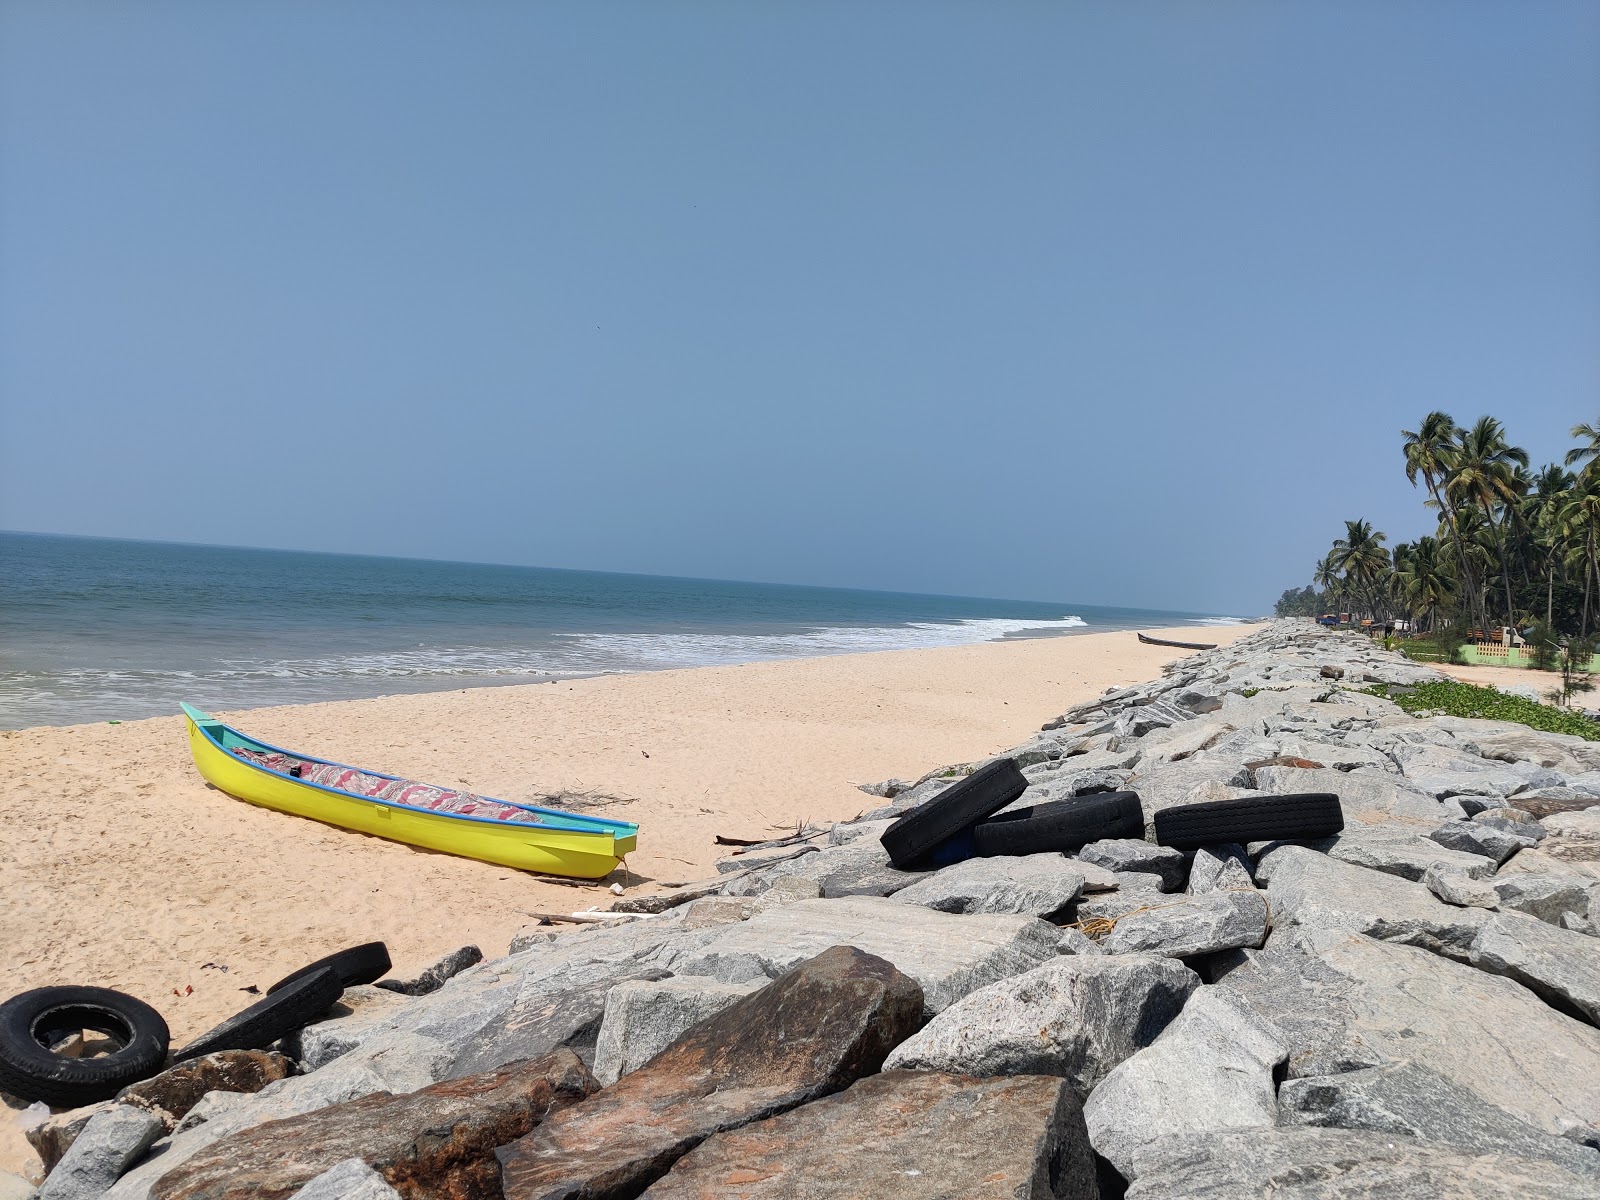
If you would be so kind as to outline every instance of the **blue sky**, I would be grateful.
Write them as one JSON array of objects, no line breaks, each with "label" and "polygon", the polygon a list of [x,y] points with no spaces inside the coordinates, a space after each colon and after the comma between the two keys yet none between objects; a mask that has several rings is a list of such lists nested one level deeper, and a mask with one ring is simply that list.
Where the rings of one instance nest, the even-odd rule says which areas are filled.
[{"label": "blue sky", "polygon": [[1348,516],[1412,537],[1428,522],[1401,469],[1398,432],[1438,406],[1465,420],[1493,412],[1538,461],[1560,456],[1571,424],[1600,416],[1600,7],[1592,3],[596,3],[15,3],[0,7],[0,527],[1210,611],[1259,611],[1300,582]]}]

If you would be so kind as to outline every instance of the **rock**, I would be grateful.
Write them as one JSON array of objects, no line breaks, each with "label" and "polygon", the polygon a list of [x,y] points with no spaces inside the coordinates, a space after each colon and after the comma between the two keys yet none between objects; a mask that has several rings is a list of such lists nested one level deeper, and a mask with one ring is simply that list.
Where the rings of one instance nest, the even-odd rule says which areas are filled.
[{"label": "rock", "polygon": [[594,1075],[603,1087],[613,1083],[621,1076],[643,1065],[693,1026],[727,1008],[760,986],[748,983],[725,983],[695,976],[680,976],[654,982],[634,981],[615,985],[606,996],[604,1014],[596,1046]]},{"label": "rock", "polygon": [[1073,860],[1072,868],[1083,876],[1084,882],[1082,890],[1083,894],[1099,893],[1118,890],[1122,885],[1116,873],[1099,866],[1078,860]]},{"label": "rock", "polygon": [[1500,907],[1525,913],[1552,924],[1560,925],[1565,915],[1587,916],[1600,883],[1591,877],[1561,874],[1514,873],[1495,877],[1492,883]]},{"label": "rock", "polygon": [[1399,777],[1364,768],[1346,772],[1330,769],[1310,770],[1282,767],[1267,767],[1254,772],[1257,788],[1272,794],[1328,792],[1338,795],[1347,820],[1355,819],[1371,823],[1390,821],[1425,823],[1430,827],[1445,818],[1464,815],[1459,805],[1453,801],[1442,802]]},{"label": "rock", "polygon": [[112,1186],[131,1164],[139,1159],[166,1131],[162,1121],[152,1113],[130,1105],[118,1104],[91,1118],[50,1173],[38,1193],[39,1200],[97,1200]]},{"label": "rock", "polygon": [[1222,720],[1206,720],[1194,719],[1162,730],[1151,732],[1140,741],[1142,752],[1139,762],[1141,770],[1150,769],[1163,763],[1181,761],[1213,745],[1235,729],[1234,725]]},{"label": "rock", "polygon": [[1482,811],[1472,816],[1474,823],[1482,824],[1511,833],[1535,843],[1544,839],[1550,831],[1525,811],[1507,805]]},{"label": "rock", "polygon": [[1282,1030],[1290,1046],[1288,1078],[1329,1075],[1410,1060],[1443,1076],[1546,1133],[1559,1136],[1570,1122],[1587,1123],[1600,1108],[1600,1032],[1552,1009],[1521,985],[1416,948],[1335,931],[1278,931],[1263,951],[1245,952],[1249,961],[1227,973],[1216,986],[1232,993]]},{"label": "rock", "polygon": [[1237,844],[1197,849],[1190,865],[1187,890],[1190,895],[1199,895],[1211,892],[1247,889],[1252,891],[1255,887],[1249,862],[1243,847]]},{"label": "rock", "polygon": [[390,979],[381,980],[374,986],[408,996],[420,996],[436,991],[448,980],[482,961],[484,956],[478,946],[468,945],[444,955],[413,978],[408,980]]},{"label": "rock", "polygon": [[983,1080],[941,1073],[893,1071],[859,1081],[846,1091],[764,1121],[714,1135],[680,1160],[667,1175],[643,1194],[650,1200],[709,1200],[737,1196],[751,1200],[805,1197],[809,1200],[906,1200],[933,1195],[968,1198],[1056,1197],[1098,1200],[1094,1165],[1079,1104],[1061,1079],[1029,1076]]},{"label": "rock", "polygon": [[283,1039],[280,1046],[308,1072],[323,1066],[359,1043],[356,1039],[366,1031],[387,1021],[397,1013],[407,1011],[408,1000],[398,993],[368,985],[346,987],[339,1001],[324,1018]]},{"label": "rock", "polygon": [[0,1200],[31,1200],[35,1195],[34,1185],[20,1176],[4,1171],[0,1171]]},{"label": "rock", "polygon": [[1042,853],[1018,857],[974,858],[942,869],[894,894],[895,901],[955,914],[1021,914],[1051,919],[1069,910],[1082,892],[1084,877],[1077,863],[1058,853]]},{"label": "rock", "polygon": [[1100,945],[1077,928],[1070,927],[1063,930],[1059,946],[1060,954],[1105,954]]},{"label": "rock", "polygon": [[1546,768],[1523,762],[1506,763],[1455,752],[1439,746],[1413,744],[1396,747],[1393,756],[1408,781],[1422,790],[1440,798],[1458,795],[1494,796],[1505,797],[1518,791],[1562,784],[1565,777]]},{"label": "rock", "polygon": [[845,845],[861,838],[878,839],[895,821],[891,818],[872,820],[860,820],[836,824],[829,830],[828,841],[831,846]]},{"label": "rock", "polygon": [[788,863],[821,851],[823,847],[816,844],[798,845],[785,844],[773,846],[768,845],[749,847],[739,854],[717,859],[714,865],[718,873],[724,875],[755,871]]},{"label": "rock", "polygon": [[1187,802],[1191,792],[1202,783],[1215,783],[1234,788],[1249,788],[1251,781],[1249,771],[1240,763],[1203,758],[1155,765],[1148,769],[1141,769],[1128,779],[1126,787],[1139,793],[1147,829],[1155,813],[1169,807]]},{"label": "rock", "polygon": [[283,1121],[275,1121],[223,1138],[160,1178],[152,1191],[157,1200],[272,1200],[289,1196],[314,1178],[350,1158],[359,1158],[403,1194],[476,1194],[495,1179],[493,1151],[596,1090],[595,1082],[574,1053],[564,1050],[543,1058],[515,1064],[485,1074],[447,1081],[407,1095],[374,1095]]},{"label": "rock", "polygon": [[926,872],[899,871],[892,866],[887,852],[877,839],[859,839],[842,846],[831,847],[777,864],[762,874],[769,883],[788,876],[817,883],[824,898],[854,896],[887,896],[925,877]]},{"label": "rock", "polygon": [[814,880],[795,877],[779,877],[758,894],[744,900],[746,918],[784,905],[822,897],[822,889]]},{"label": "rock", "polygon": [[1253,888],[1216,892],[1165,902],[1142,912],[1133,913],[1118,919],[1112,931],[1099,942],[1107,954],[1149,953],[1175,957],[1188,957],[1241,948],[1260,948],[1268,934],[1268,903],[1260,892]]},{"label": "rock", "polygon": [[923,998],[915,982],[881,958],[838,945],[696,1027],[642,1067],[574,1108],[556,1114],[532,1133],[499,1150],[505,1200],[582,1196],[590,1200],[636,1195],[683,1154],[714,1133],[774,1115],[848,1086],[859,1077],[877,1072],[889,1050],[916,1029],[922,1020]]},{"label": "rock", "polygon": [[1562,812],[1583,810],[1595,805],[1596,796],[1570,788],[1545,788],[1516,794],[1516,806],[1536,819],[1540,819]]},{"label": "rock", "polygon": [[1417,1063],[1403,1062],[1333,1075],[1285,1081],[1278,1093],[1279,1123],[1286,1126],[1335,1127],[1393,1134],[1448,1145],[1476,1153],[1500,1152],[1548,1160],[1579,1175],[1600,1176],[1600,1152],[1542,1131],[1481,1099],[1476,1093]]},{"label": "rock", "polygon": [[118,1094],[117,1101],[151,1111],[162,1120],[166,1131],[170,1132],[208,1092],[253,1094],[272,1083],[295,1074],[295,1063],[285,1055],[261,1050],[232,1050],[204,1056],[182,1062],[151,1078],[129,1085]]},{"label": "rock", "polygon": [[889,1067],[980,1075],[1057,1074],[1067,1079],[1078,1097],[1086,1097],[1114,1066],[1153,1041],[1178,1012],[1199,981],[1195,973],[1173,959],[1146,955],[1076,955],[1057,959],[1020,976],[982,988],[954,1004],[894,1050],[885,1064]]},{"label": "rock", "polygon": [[709,976],[731,983],[778,977],[831,946],[850,945],[890,962],[920,985],[930,1016],[974,989],[1023,972],[1056,956],[1059,931],[1045,922],[1022,916],[992,915],[959,917],[885,899],[859,897],[833,901],[816,900],[787,905],[712,934],[710,941],[670,957],[667,963],[675,974]]},{"label": "rock", "polygon": [[1582,810],[1561,812],[1541,818],[1541,824],[1550,832],[1566,838],[1600,840],[1600,806]]},{"label": "rock", "polygon": [[1370,825],[1348,821],[1345,830],[1334,836],[1311,844],[1337,861],[1349,863],[1414,881],[1421,881],[1429,869],[1435,866],[1477,879],[1490,875],[1496,867],[1493,859],[1474,852],[1447,848],[1414,827],[1389,823]]},{"label": "rock", "polygon": [[552,928],[535,925],[526,925],[519,928],[513,936],[508,949],[508,955],[516,956],[552,942],[559,936]]},{"label": "rock", "polygon": [[1586,877],[1600,883],[1600,849],[1591,850],[1583,844],[1571,845],[1564,838],[1549,838],[1540,847],[1521,850],[1501,866],[1496,878],[1503,878],[1515,874],[1563,874]]},{"label": "rock", "polygon": [[1257,876],[1269,880],[1268,895],[1275,926],[1346,930],[1384,940],[1420,946],[1464,961],[1485,915],[1480,909],[1454,907],[1440,902],[1424,886],[1389,875],[1339,862],[1300,846],[1283,846],[1262,857]]},{"label": "rock", "polygon": [[38,1122],[24,1127],[24,1137],[38,1155],[47,1174],[59,1162],[92,1118],[117,1106],[117,1102],[113,1100],[53,1114]]},{"label": "rock", "polygon": [[1167,1134],[1273,1127],[1278,1121],[1273,1071],[1289,1052],[1281,1033],[1230,995],[1212,987],[1200,987],[1156,1040],[1115,1067],[1091,1093],[1084,1109],[1093,1148],[1128,1180],[1135,1178],[1134,1152]]},{"label": "rock", "polygon": [[1480,969],[1517,980],[1561,1010],[1595,1025],[1600,1025],[1600,940],[1521,915],[1501,915],[1484,922],[1471,946],[1470,962]]},{"label": "rock", "polygon": [[1459,871],[1442,868],[1436,864],[1430,866],[1423,879],[1424,886],[1443,902],[1460,907],[1472,907],[1486,909],[1496,909],[1499,905],[1499,897],[1493,885],[1481,879],[1475,879]]},{"label": "rock", "polygon": [[1116,872],[1131,872],[1155,875],[1160,881],[1160,890],[1167,892],[1179,890],[1183,885],[1188,870],[1184,853],[1137,839],[1107,839],[1086,845],[1076,853],[1079,860]]},{"label": "rock", "polygon": [[1444,1195],[1456,1200],[1594,1200],[1600,1193],[1592,1181],[1545,1161],[1497,1153],[1477,1154],[1433,1143],[1359,1131],[1301,1128],[1182,1135],[1161,1139],[1135,1155],[1138,1180],[1126,1193],[1127,1200],[1233,1200],[1237,1197],[1270,1197],[1274,1200],[1341,1200],[1358,1197],[1381,1197],[1385,1200],[1433,1200]]},{"label": "rock", "polygon": [[291,1200],[399,1200],[399,1194],[375,1171],[359,1159],[352,1158],[344,1161],[316,1176],[294,1194]]},{"label": "rock", "polygon": [[1533,845],[1533,841],[1499,829],[1469,821],[1463,822],[1447,823],[1427,836],[1447,848],[1481,855],[1492,860],[1497,867],[1523,848]]}]

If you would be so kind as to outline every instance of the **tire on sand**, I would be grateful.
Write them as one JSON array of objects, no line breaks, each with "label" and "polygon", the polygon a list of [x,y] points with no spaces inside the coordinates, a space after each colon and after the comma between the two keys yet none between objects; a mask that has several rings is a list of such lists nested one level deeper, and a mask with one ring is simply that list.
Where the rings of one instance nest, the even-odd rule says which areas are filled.
[{"label": "tire on sand", "polygon": [[322,1016],[338,1001],[344,989],[333,969],[323,968],[285,985],[175,1052],[173,1061],[181,1061],[221,1051],[262,1049],[285,1035],[298,1031]]},{"label": "tire on sand", "polygon": [[1143,838],[1144,820],[1138,795],[1134,792],[1112,792],[1041,804],[1007,813],[981,823],[972,831],[978,854],[985,857],[1018,856],[1052,851],[1073,852],[1092,842],[1110,838]]},{"label": "tire on sand", "polygon": [[[0,1089],[27,1101],[42,1101],[54,1108],[74,1108],[112,1098],[124,1087],[158,1073],[164,1065],[169,1042],[168,1026],[156,1010],[134,997],[105,988],[58,986],[26,991],[0,1005]],[[92,1030],[107,1036],[115,1047],[110,1053],[83,1058],[54,1053],[53,1047],[82,1030]]]},{"label": "tire on sand", "polygon": [[940,844],[968,830],[977,823],[1023,794],[1029,784],[1012,758],[1001,758],[986,764],[897,819],[882,835],[880,840],[895,867],[904,869],[923,863]]},{"label": "tire on sand", "polygon": [[331,969],[343,987],[351,987],[375,982],[390,971],[392,963],[385,943],[378,941],[360,945],[328,955],[297,970],[267,988],[267,995],[274,994],[288,985],[323,969]]},{"label": "tire on sand", "polygon": [[1330,792],[1255,797],[1172,807],[1157,813],[1154,819],[1156,842],[1161,845],[1183,850],[1233,843],[1313,840],[1337,834],[1345,827],[1339,798]]}]

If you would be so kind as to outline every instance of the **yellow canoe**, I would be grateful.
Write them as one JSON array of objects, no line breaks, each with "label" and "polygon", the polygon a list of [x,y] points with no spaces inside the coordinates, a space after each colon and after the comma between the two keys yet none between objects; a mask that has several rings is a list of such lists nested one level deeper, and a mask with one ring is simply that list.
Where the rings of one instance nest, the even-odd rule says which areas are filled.
[{"label": "yellow canoe", "polygon": [[[191,753],[202,776],[221,791],[252,804],[432,850],[524,870],[587,879],[604,878],[635,848],[638,825],[468,795],[287,751],[255,739],[184,703]],[[339,782],[345,787],[298,776],[302,774]],[[429,807],[429,803],[456,807],[458,812]]]}]

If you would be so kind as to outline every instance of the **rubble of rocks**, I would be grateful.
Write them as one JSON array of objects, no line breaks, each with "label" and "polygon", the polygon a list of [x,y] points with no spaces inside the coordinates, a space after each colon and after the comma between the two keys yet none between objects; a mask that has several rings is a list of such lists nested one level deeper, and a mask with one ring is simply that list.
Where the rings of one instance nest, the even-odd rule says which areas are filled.
[{"label": "rubble of rocks", "polygon": [[896,871],[877,840],[889,821],[947,788],[964,766],[875,789],[885,805],[818,836],[729,858],[719,879],[617,904],[616,920],[568,932],[528,929],[507,956],[473,964],[472,953],[401,992],[352,988],[338,1014],[250,1061],[142,1083],[138,1095],[51,1119],[34,1138],[54,1167],[39,1200],[387,1200],[584,1197],[1236,1197],[1600,1197],[1600,744],[1501,722],[1412,717],[1368,688],[1419,684],[1436,673],[1352,635],[1285,620],[1229,646],[1177,660],[1162,677],[1073,708],[1012,752],[1031,784],[1016,807],[1115,790],[1138,792],[1150,840],[1156,813],[1179,804],[1324,791],[1341,797],[1346,829],[1319,842],[1213,846],[1184,853],[1134,839],[912,872]]}]

